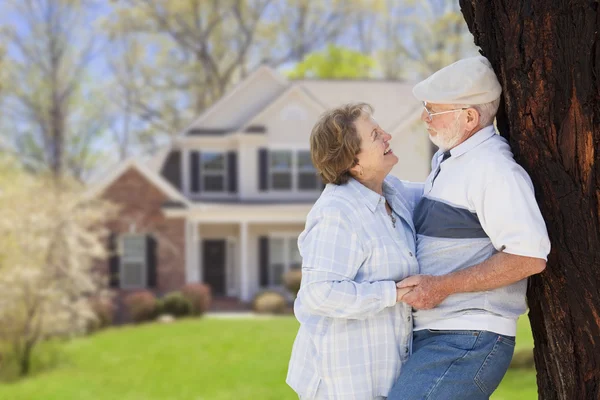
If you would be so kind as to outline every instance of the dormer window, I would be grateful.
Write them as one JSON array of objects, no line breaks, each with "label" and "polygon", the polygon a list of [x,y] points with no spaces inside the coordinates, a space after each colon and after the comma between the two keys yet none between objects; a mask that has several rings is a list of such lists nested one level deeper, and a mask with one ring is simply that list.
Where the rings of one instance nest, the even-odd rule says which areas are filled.
[{"label": "dormer window", "polygon": [[222,151],[202,151],[194,150],[189,152],[189,166],[190,170],[189,179],[189,186],[190,194],[194,196],[203,195],[211,195],[232,194],[237,192],[237,153],[234,151],[220,152]]},{"label": "dormer window", "polygon": [[311,160],[310,151],[306,150],[299,150],[277,149],[267,150],[269,149],[259,149],[259,189],[262,191],[291,192],[314,192],[323,188]]},{"label": "dormer window", "polygon": [[271,188],[275,190],[292,190],[292,161],[293,155],[292,151],[272,151],[270,154],[270,160]]},{"label": "dormer window", "polygon": [[225,155],[224,153],[208,152],[201,152],[201,178],[203,190],[206,192],[224,192],[226,185],[226,168]]},{"label": "dormer window", "polygon": [[312,163],[311,157],[309,151],[297,151],[297,162],[298,190],[309,190],[313,191],[319,188],[319,180],[314,167]]}]

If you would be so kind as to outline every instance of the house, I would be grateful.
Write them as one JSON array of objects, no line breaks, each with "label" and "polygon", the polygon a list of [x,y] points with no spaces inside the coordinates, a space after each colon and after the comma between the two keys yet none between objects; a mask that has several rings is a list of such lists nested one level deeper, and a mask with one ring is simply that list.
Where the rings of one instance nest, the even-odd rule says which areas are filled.
[{"label": "house", "polygon": [[110,248],[117,250],[106,266],[111,275],[111,286],[126,292],[147,287],[160,293],[178,289],[186,283],[205,282],[211,286],[214,296],[232,297],[248,303],[262,288],[280,288],[285,271],[300,267],[301,261],[296,243],[299,234],[303,229],[306,215],[323,188],[310,161],[308,138],[313,125],[324,110],[350,101],[365,101],[374,106],[376,121],[393,136],[391,146],[400,160],[392,173],[403,179],[423,181],[430,170],[431,147],[426,133],[419,121],[422,106],[411,96],[412,85],[404,82],[376,80],[287,80],[269,67],[261,67],[240,83],[200,116],[176,138],[173,144],[150,163],[128,160],[98,182],[90,191],[122,206],[119,220],[111,222]]}]

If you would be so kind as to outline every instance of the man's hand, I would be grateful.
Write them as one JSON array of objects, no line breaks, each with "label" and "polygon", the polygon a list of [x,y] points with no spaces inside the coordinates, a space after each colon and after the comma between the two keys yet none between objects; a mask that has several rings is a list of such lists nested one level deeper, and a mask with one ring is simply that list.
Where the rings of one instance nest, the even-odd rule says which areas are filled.
[{"label": "man's hand", "polygon": [[401,300],[416,309],[430,309],[438,305],[447,297],[451,294],[446,286],[442,277],[427,275],[413,275],[397,283],[397,288],[400,289],[412,288],[409,292],[402,296]]}]

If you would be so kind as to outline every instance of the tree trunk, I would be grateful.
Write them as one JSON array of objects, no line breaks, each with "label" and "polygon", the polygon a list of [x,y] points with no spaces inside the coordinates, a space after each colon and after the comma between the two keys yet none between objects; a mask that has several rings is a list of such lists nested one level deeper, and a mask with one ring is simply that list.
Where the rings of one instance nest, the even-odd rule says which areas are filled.
[{"label": "tree trunk", "polygon": [[528,297],[535,347],[534,351],[540,399],[600,399],[600,351],[595,341],[600,341],[600,90],[600,50],[598,42],[599,11],[597,1],[583,0],[492,0],[486,1],[460,0],[463,15],[482,53],[492,62],[503,88],[504,101],[498,116],[498,126],[502,134],[509,139],[517,161],[527,170],[533,180],[537,197],[549,231],[552,247],[546,271],[530,279]]},{"label": "tree trunk", "polygon": [[28,340],[26,340],[24,346],[22,353],[19,354],[19,375],[23,377],[28,375],[30,371],[31,363],[32,349],[33,351],[34,344]]}]

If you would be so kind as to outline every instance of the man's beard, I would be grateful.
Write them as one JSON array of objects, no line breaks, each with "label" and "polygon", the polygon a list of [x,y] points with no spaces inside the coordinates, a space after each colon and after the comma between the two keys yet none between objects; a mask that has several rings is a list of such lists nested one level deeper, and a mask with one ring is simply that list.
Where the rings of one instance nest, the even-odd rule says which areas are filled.
[{"label": "man's beard", "polygon": [[430,128],[429,129],[437,133],[437,135],[433,136],[429,132],[429,137],[431,141],[443,151],[449,150],[454,147],[459,143],[463,136],[460,130],[460,122],[458,116],[453,122],[453,123],[444,129],[437,130]]}]

